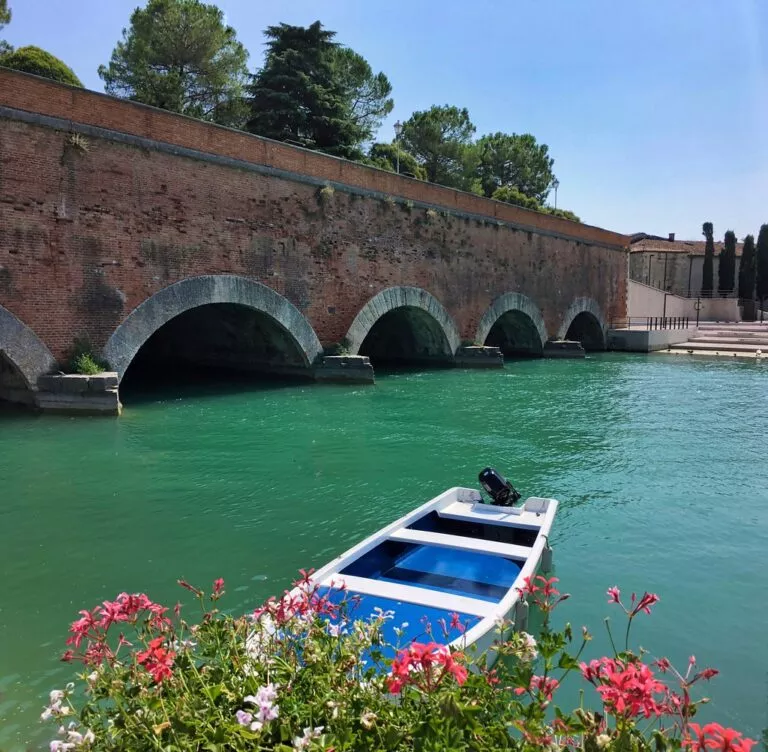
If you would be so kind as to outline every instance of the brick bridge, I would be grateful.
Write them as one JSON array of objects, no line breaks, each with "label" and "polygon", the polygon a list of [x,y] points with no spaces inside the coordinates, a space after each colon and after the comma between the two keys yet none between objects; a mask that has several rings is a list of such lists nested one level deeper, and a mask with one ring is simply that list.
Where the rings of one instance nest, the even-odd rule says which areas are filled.
[{"label": "brick bridge", "polygon": [[312,376],[325,347],[342,342],[351,354],[368,354],[372,361],[453,362],[458,348],[467,341],[497,346],[506,354],[540,355],[548,339],[579,338],[588,349],[603,349],[607,320],[626,317],[628,238],[612,232],[529,211],[87,91],[0,69],[0,397],[34,404],[40,376],[58,369],[77,338],[88,339],[121,379],[135,369],[183,362]]}]

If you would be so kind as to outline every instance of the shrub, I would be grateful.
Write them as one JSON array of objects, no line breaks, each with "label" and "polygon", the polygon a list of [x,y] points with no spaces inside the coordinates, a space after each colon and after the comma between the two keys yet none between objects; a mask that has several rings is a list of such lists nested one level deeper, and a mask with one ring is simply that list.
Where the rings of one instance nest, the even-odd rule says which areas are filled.
[{"label": "shrub", "polygon": [[[624,606],[617,588],[608,589],[609,601],[624,610],[628,620],[624,649],[587,663],[579,660],[591,636],[585,628],[575,640],[570,625],[557,632],[549,624],[551,611],[567,597],[556,590],[557,578],[527,578],[521,594],[543,613],[543,626],[538,639],[501,621],[493,648],[502,658],[492,670],[485,666],[486,655],[447,646],[467,629],[457,613],[435,624],[422,620],[427,642],[393,645],[384,638],[385,626],[399,641],[407,625],[393,628],[395,612],[376,610],[370,615],[354,613],[360,604],[353,595],[334,603],[304,571],[293,592],[269,600],[249,616],[232,617],[218,609],[225,581],[215,580],[210,595],[181,580],[179,584],[193,593],[203,612],[199,624],[182,619],[180,605],[172,611],[141,594],[123,594],[86,612],[71,624],[64,660],[84,663],[79,691],[74,684],[53,692],[41,717],[59,728],[50,750],[196,749],[203,750],[361,750],[372,752],[398,750],[519,750],[569,750],[646,752],[692,746],[695,751],[720,746],[728,738],[732,752],[748,752],[754,742],[713,722],[703,726],[691,722],[700,702],[691,698],[692,687],[717,675],[713,668],[698,669],[692,657],[685,673],[678,672],[665,657],[650,663],[628,647],[633,619],[650,610],[660,599],[650,592]],[[555,696],[569,674],[590,684],[601,713],[579,708],[569,713],[556,706]]]},{"label": "shrub", "polygon": [[101,372],[107,369],[107,364],[94,354],[94,349],[87,338],[75,338],[73,345],[68,354],[68,360],[63,369],[67,372],[88,375],[93,375]]},{"label": "shrub", "polygon": [[9,68],[47,78],[62,83],[82,88],[83,85],[72,69],[59,59],[46,51],[34,46],[27,46],[19,48],[12,52],[0,56],[0,65]]}]

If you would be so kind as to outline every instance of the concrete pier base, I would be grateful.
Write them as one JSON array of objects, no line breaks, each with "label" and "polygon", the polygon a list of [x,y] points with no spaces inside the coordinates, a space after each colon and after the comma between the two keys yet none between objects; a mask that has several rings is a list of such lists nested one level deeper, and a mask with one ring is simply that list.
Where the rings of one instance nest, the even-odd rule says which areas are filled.
[{"label": "concrete pier base", "polygon": [[545,343],[543,350],[543,357],[548,358],[585,358],[585,350],[579,341],[563,340],[552,340]]},{"label": "concrete pier base", "polygon": [[504,364],[503,355],[499,347],[473,346],[459,347],[455,356],[455,366],[469,368],[502,368]]},{"label": "concrete pier base", "polygon": [[324,356],[315,370],[315,379],[319,382],[353,383],[360,384],[371,384],[375,382],[373,367],[368,356],[348,355],[346,356]]},{"label": "concrete pier base", "polygon": [[122,409],[118,392],[118,376],[116,372],[104,372],[99,374],[91,375],[70,374],[64,375],[47,375],[39,377],[36,399],[37,407],[43,412],[82,415],[120,416]]}]

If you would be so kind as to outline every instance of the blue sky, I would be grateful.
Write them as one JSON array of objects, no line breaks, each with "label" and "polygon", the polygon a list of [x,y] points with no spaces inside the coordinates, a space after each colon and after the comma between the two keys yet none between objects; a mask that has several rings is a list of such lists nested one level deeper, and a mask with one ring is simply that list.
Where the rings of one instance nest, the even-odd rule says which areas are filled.
[{"label": "blue sky", "polygon": [[[433,104],[467,106],[479,135],[493,131],[530,132],[550,147],[559,181],[558,206],[574,210],[586,222],[623,232],[676,233],[678,238],[701,239],[701,222],[713,221],[717,238],[730,228],[741,238],[768,221],[768,4],[763,0],[495,0],[391,0],[387,3],[353,0],[266,2],[259,0],[222,0],[218,3],[250,52],[252,69],[261,65],[264,27],[281,21],[306,25],[318,19],[392,80],[396,109],[381,130],[380,140],[390,140],[394,121]],[[87,87],[102,91],[97,66],[107,61],[138,0],[9,0],[15,17],[3,34],[14,45],[36,44],[59,56],[73,68]]]}]

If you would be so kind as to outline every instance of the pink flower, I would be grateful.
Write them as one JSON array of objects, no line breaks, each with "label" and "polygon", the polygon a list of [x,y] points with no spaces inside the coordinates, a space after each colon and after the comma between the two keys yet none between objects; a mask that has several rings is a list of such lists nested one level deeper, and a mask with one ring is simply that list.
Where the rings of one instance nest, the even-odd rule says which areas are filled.
[{"label": "pink flower", "polygon": [[619,604],[621,603],[620,598],[620,589],[616,586],[608,588],[607,593],[609,597],[609,603],[614,603]]},{"label": "pink flower", "polygon": [[[682,744],[694,752],[706,752],[710,750],[718,750],[722,752],[749,752],[757,742],[751,739],[741,738],[741,733],[733,729],[724,727],[716,723],[709,723],[704,726],[694,723],[689,723],[687,732],[683,738]],[[690,737],[692,731],[696,738]]]},{"label": "pink flower", "polygon": [[607,712],[618,717],[634,717],[642,714],[645,718],[662,715],[669,711],[660,698],[656,699],[655,694],[668,694],[668,688],[661,682],[656,680],[650,668],[639,661],[625,662],[612,658],[604,657],[596,661],[592,661],[588,666],[581,664],[582,673],[586,679],[595,685]]},{"label": "pink flower", "polygon": [[[450,674],[460,686],[467,680],[468,670],[455,659],[464,657],[461,653],[452,654],[447,646],[434,643],[413,643],[399,652],[392,663],[387,681],[388,690],[392,693],[398,694],[405,685],[412,684],[428,692]],[[434,674],[436,668],[438,673]]]},{"label": "pink flower", "polygon": [[632,597],[633,608],[629,613],[630,619],[641,611],[650,615],[650,607],[656,604],[660,599],[658,595],[646,592],[645,592],[641,599],[635,604],[636,595],[633,592]]},{"label": "pink flower", "polygon": [[224,578],[219,578],[214,581],[213,586],[213,596],[219,596],[222,594],[224,587]]},{"label": "pink flower", "polygon": [[138,663],[143,666],[152,676],[155,683],[161,683],[163,680],[172,676],[171,668],[176,654],[161,647],[163,640],[161,636],[150,641],[149,645],[147,650],[137,653],[136,658]]}]

